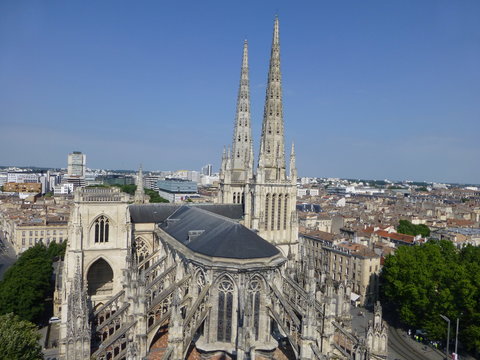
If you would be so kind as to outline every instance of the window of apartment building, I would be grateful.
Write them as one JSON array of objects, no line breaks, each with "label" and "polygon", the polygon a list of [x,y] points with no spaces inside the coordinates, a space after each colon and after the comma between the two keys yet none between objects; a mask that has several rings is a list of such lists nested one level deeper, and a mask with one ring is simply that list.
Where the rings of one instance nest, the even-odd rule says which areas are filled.
[{"label": "window of apartment building", "polygon": [[53,237],[52,241],[56,242],[56,237]]},{"label": "window of apartment building", "polygon": [[56,235],[56,230],[54,228],[53,233],[53,235]]},{"label": "window of apartment building", "polygon": [[22,231],[22,236],[25,236],[26,235],[26,231]]},{"label": "window of apartment building", "polygon": [[50,238],[47,238],[46,245],[48,246],[50,243]]},{"label": "window of apartment building", "polygon": [[29,236],[33,236],[33,231],[29,231]]},{"label": "window of apartment building", "polygon": [[44,232],[43,229],[40,233],[41,236],[44,236]]},{"label": "window of apartment building", "polygon": [[31,247],[32,243],[32,238],[29,238],[29,244]]},{"label": "window of apartment building", "polygon": [[369,271],[371,274],[372,270],[372,266],[369,267]]},{"label": "window of apartment building", "polygon": [[63,237],[59,237],[59,242],[62,243],[63,241]]},{"label": "window of apartment building", "polygon": [[47,230],[47,235],[50,235],[50,230]]},{"label": "window of apartment building", "polygon": [[22,246],[24,246],[26,242],[26,239],[24,238],[22,238]]},{"label": "window of apartment building", "polygon": [[63,235],[63,231],[61,230],[59,230],[59,235]]},{"label": "window of apartment building", "polygon": [[35,238],[35,244],[39,243],[38,242],[38,238]]},{"label": "window of apartment building", "polygon": [[375,265],[375,271],[378,271],[378,265]]},{"label": "window of apartment building", "polygon": [[38,236],[38,231],[35,231],[35,236]]}]

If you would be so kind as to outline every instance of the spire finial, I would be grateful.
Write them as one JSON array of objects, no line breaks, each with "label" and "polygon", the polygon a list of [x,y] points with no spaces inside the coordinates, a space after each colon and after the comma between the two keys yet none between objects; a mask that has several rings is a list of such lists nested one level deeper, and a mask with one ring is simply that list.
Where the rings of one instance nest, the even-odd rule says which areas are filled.
[{"label": "spire finial", "polygon": [[279,44],[279,21],[278,14],[275,15],[274,26],[274,31],[273,40],[273,44]]}]

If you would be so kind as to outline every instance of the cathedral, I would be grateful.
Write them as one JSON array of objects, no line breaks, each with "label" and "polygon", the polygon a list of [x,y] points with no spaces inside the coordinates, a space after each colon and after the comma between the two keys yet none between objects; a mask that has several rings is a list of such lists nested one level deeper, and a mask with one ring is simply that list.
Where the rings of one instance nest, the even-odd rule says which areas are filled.
[{"label": "cathedral", "polygon": [[287,173],[285,153],[281,79],[279,21],[275,18],[258,163],[255,169],[251,125],[248,67],[248,44],[244,45],[232,148],[223,153],[218,197],[216,204],[149,204],[143,189],[142,170],[138,172],[137,191],[134,198],[116,188],[80,188],[76,190],[69,225],[68,247],[64,260],[61,285],[57,289],[61,301],[60,350],[62,359],[172,359],[235,359],[242,360],[265,359],[387,359],[387,327],[382,320],[380,304],[375,305],[374,316],[361,333],[353,330],[350,303],[351,283],[333,281],[329,274],[316,274],[312,261],[298,237],[298,223],[296,215],[296,170],[294,149],[292,145]]}]

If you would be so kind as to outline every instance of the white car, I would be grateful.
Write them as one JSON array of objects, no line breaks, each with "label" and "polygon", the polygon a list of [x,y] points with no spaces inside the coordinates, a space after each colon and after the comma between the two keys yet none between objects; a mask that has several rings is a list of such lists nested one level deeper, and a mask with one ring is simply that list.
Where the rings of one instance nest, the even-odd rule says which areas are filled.
[{"label": "white car", "polygon": [[50,324],[59,322],[61,321],[60,318],[56,317],[51,317],[49,320],[49,322]]}]

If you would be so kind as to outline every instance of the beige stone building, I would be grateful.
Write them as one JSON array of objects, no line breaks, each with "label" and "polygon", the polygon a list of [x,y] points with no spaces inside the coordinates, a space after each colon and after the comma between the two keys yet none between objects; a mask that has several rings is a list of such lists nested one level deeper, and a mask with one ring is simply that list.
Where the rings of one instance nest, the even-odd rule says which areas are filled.
[{"label": "beige stone building", "polygon": [[25,193],[29,192],[40,193],[42,190],[42,184],[40,183],[15,183],[9,182],[11,183],[6,183],[3,185],[5,193],[6,192],[18,192]]},{"label": "beige stone building", "polygon": [[33,246],[39,243],[43,243],[47,246],[52,242],[62,243],[62,242],[67,240],[68,236],[67,232],[68,226],[68,220],[50,219],[39,223],[35,222],[24,222],[16,224],[14,234],[12,241],[16,253],[20,253]]},{"label": "beige stone building", "polygon": [[335,281],[351,284],[352,293],[351,300],[360,305],[373,305],[378,299],[378,279],[381,267],[379,255],[365,245],[344,241],[336,241],[333,234],[316,231],[301,234],[301,243],[305,256],[313,256],[315,263],[315,268],[318,276],[323,277],[329,276]]}]

